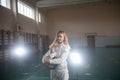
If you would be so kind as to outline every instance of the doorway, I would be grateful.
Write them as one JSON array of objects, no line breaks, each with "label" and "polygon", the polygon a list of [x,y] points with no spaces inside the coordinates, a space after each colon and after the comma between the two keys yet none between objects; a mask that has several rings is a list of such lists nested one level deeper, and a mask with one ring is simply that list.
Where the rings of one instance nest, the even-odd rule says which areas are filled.
[{"label": "doorway", "polygon": [[95,35],[87,35],[87,46],[91,48],[95,48]]}]

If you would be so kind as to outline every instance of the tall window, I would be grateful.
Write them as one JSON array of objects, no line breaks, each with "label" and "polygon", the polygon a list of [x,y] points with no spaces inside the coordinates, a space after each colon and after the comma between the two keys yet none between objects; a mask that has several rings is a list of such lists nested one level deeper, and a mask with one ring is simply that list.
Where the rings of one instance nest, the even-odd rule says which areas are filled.
[{"label": "tall window", "polygon": [[19,0],[18,1],[18,13],[19,13],[30,18],[34,19],[34,9],[28,5],[23,2]]},{"label": "tall window", "polygon": [[41,22],[41,14],[39,12],[39,22]]},{"label": "tall window", "polygon": [[10,9],[10,0],[0,0],[0,5],[2,6]]}]

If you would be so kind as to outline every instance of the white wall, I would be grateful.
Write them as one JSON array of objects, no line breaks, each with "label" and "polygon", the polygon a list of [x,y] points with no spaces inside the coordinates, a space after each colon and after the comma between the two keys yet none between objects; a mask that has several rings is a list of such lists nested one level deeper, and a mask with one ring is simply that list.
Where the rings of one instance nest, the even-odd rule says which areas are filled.
[{"label": "white wall", "polygon": [[63,30],[67,32],[69,36],[75,36],[73,37],[85,36],[85,33],[92,33],[96,32],[98,36],[99,35],[112,35],[110,36],[120,35],[120,17],[120,6],[118,4],[112,3],[96,3],[92,4],[87,4],[72,6],[66,6],[57,8],[49,9],[48,8],[47,15],[47,31],[49,35],[49,36],[53,37],[55,33],[59,30]]},{"label": "white wall", "polygon": [[[84,4],[73,6],[68,6],[58,7],[49,9],[48,8],[46,12],[47,22],[47,34],[49,35],[50,39],[50,43],[52,42],[57,31],[62,30],[63,30],[67,33],[69,40],[70,44],[74,47],[86,47],[87,45],[87,39],[85,34],[88,33],[97,33],[96,40],[96,47],[103,47],[107,45],[120,45],[120,38],[119,40],[120,32],[120,5],[118,3],[114,3],[110,2],[112,3],[92,3]],[[99,36],[103,36],[104,37],[99,37]],[[117,37],[114,37],[115,36]]]}]

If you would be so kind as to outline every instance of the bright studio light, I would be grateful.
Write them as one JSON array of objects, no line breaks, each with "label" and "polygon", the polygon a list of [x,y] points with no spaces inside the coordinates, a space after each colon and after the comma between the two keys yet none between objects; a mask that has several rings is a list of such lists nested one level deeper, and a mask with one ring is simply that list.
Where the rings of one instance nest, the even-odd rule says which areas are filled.
[{"label": "bright studio light", "polygon": [[16,47],[18,48],[14,49],[14,53],[18,56],[20,57],[25,55],[26,51],[24,47]]},{"label": "bright studio light", "polygon": [[83,60],[79,53],[75,52],[72,52],[70,55],[70,59],[72,63],[77,64],[82,64],[83,62]]}]

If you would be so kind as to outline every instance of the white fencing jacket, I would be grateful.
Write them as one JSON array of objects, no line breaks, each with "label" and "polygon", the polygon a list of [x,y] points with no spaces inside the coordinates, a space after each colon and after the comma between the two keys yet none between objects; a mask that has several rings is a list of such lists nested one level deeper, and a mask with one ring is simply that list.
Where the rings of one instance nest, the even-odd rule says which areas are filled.
[{"label": "white fencing jacket", "polygon": [[[67,69],[67,59],[70,49],[71,48],[65,45],[63,44],[65,43],[60,43],[62,44],[59,44],[54,48],[52,53],[51,54],[51,49],[49,49],[47,53],[43,56],[42,61],[44,64],[44,60],[46,56],[50,56],[51,57],[50,62],[50,64],[58,64],[57,68],[56,69],[56,70]],[[58,58],[53,59],[51,58],[56,57]]]}]

